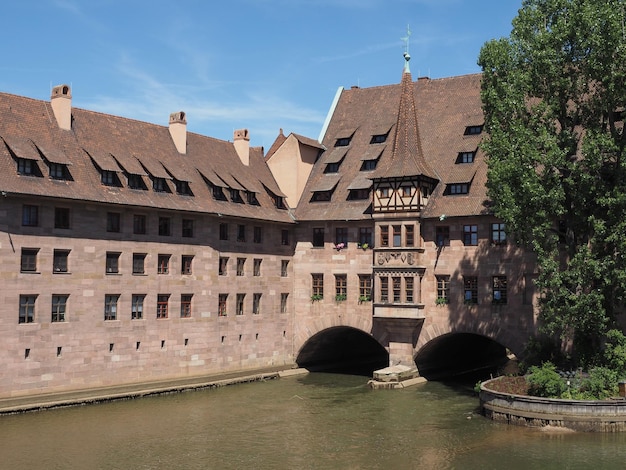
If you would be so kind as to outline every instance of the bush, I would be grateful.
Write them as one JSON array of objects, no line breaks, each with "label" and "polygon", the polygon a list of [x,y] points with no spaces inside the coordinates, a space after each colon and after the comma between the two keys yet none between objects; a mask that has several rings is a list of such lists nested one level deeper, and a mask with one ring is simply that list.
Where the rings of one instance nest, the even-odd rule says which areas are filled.
[{"label": "bush", "polygon": [[603,352],[603,365],[608,368],[623,376],[626,375],[626,337],[621,331],[614,329],[607,331],[605,338],[605,342]]},{"label": "bush", "polygon": [[566,383],[561,377],[557,371],[555,366],[550,362],[544,362],[541,367],[535,366],[530,367],[527,379],[529,386],[529,395],[547,398],[559,398],[568,391],[568,387]]},{"label": "bush", "polygon": [[618,375],[615,371],[605,367],[596,367],[589,372],[589,377],[582,382],[580,389],[585,399],[600,400],[612,397],[618,395]]}]

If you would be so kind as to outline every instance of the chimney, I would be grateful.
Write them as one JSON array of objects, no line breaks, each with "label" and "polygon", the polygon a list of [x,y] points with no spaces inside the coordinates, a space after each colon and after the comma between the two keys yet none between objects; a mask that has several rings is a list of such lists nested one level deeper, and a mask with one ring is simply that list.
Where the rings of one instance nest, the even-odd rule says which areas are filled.
[{"label": "chimney", "polygon": [[186,154],[186,146],[187,142],[186,135],[187,131],[186,127],[187,123],[185,117],[185,113],[182,111],[181,111],[170,114],[169,123],[169,131],[172,139],[177,149],[180,154]]},{"label": "chimney", "polygon": [[69,85],[59,85],[52,88],[51,101],[51,106],[59,127],[64,130],[71,130],[71,91]]},{"label": "chimney", "polygon": [[234,146],[237,153],[240,159],[244,165],[249,166],[249,152],[250,148],[249,141],[250,141],[248,129],[234,130]]}]

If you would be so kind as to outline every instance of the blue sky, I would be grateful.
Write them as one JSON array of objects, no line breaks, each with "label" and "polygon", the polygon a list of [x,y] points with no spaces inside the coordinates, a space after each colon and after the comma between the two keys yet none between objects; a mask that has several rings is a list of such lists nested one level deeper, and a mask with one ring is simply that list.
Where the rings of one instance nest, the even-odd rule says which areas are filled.
[{"label": "blue sky", "polygon": [[52,86],[64,83],[71,84],[74,106],[167,126],[170,112],[186,111],[189,131],[231,141],[234,129],[249,128],[252,145],[269,148],[282,127],[286,135],[293,132],[317,139],[338,86],[370,87],[400,82],[407,25],[411,31],[409,46],[413,78],[428,76],[435,78],[480,72],[476,62],[480,47],[489,39],[508,36],[522,0],[254,0],[24,0],[7,2],[2,8],[0,91],[47,100]]}]

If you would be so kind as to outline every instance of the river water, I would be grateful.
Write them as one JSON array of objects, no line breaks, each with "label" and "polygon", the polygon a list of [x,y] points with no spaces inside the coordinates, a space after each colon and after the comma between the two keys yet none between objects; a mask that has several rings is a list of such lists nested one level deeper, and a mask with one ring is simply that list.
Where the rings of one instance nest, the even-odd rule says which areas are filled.
[{"label": "river water", "polygon": [[371,390],[366,386],[367,377],[315,373],[307,375],[191,392],[17,415],[0,416],[0,469],[64,469],[418,469],[626,469],[626,434],[549,433],[491,422],[477,413],[478,400],[470,385],[431,382],[400,390]]}]

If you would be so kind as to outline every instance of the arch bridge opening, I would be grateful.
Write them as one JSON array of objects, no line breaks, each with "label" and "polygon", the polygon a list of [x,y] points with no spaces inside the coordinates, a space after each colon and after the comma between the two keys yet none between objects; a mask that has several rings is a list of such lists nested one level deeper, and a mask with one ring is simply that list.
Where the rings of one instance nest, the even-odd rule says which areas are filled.
[{"label": "arch bridge opening", "polygon": [[440,380],[467,374],[479,376],[483,374],[487,377],[494,371],[508,362],[507,349],[495,341],[482,335],[466,333],[451,333],[439,337],[426,344],[416,356],[415,361],[421,376],[429,380]]},{"label": "arch bridge opening", "polygon": [[362,331],[351,327],[342,326],[325,329],[312,336],[304,345],[298,355],[296,362],[298,366],[314,371],[319,371],[371,376],[374,370],[387,367],[389,363],[389,354],[374,338]]}]

